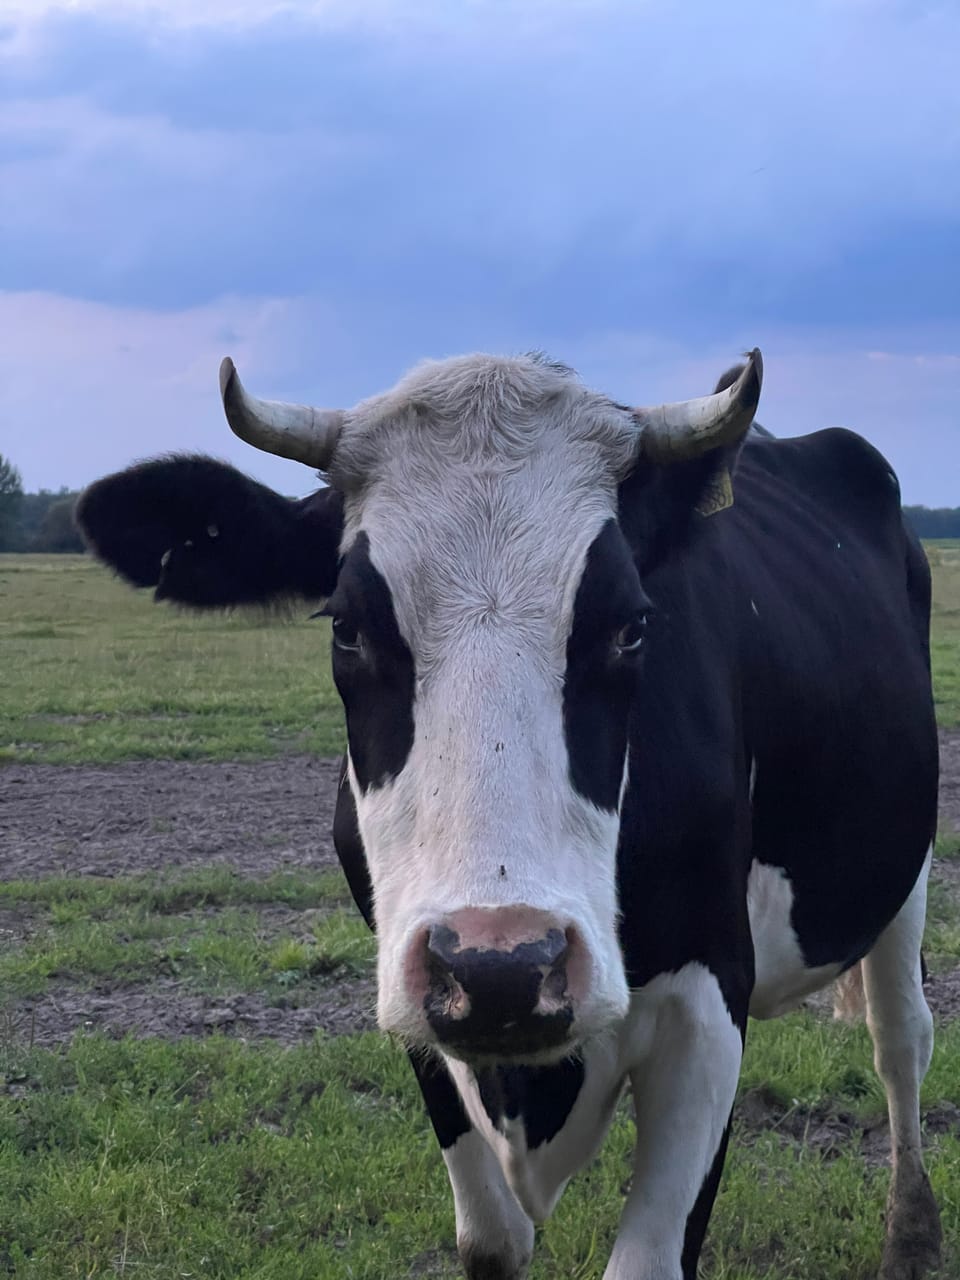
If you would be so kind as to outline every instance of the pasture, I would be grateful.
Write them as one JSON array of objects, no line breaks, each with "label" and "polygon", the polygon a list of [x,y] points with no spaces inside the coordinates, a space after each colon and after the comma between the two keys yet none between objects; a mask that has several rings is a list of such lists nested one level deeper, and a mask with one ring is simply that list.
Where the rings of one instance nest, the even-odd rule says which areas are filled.
[{"label": "pasture", "polygon": [[[0,1273],[37,1280],[89,1277],[323,1280],[457,1277],[451,1198],[439,1153],[403,1053],[371,1029],[373,948],[337,870],[328,835],[342,725],[329,674],[327,623],[239,616],[197,618],[156,607],[84,557],[0,556],[0,1252]],[[879,1264],[888,1149],[883,1103],[865,1028],[836,1025],[819,999],[786,1019],[751,1027],[733,1142],[708,1239],[704,1274],[715,1280],[869,1280]],[[942,1209],[950,1276],[960,1271],[960,546],[944,542],[928,548],[935,575],[934,667],[945,764],[944,810],[925,946],[939,1037],[923,1097],[931,1178]],[[630,1117],[624,1104],[601,1158],[572,1184],[540,1240],[531,1280],[600,1280],[629,1174]]]}]

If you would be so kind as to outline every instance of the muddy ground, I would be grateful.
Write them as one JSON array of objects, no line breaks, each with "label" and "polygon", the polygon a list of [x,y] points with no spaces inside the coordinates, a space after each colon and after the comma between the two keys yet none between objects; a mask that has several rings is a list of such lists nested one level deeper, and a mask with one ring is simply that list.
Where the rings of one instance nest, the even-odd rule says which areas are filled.
[{"label": "muddy ground", "polygon": [[[336,865],[330,837],[338,774],[337,762],[299,758],[250,763],[137,762],[112,766],[0,766],[0,881],[60,874],[115,876],[147,871],[179,873],[220,863],[248,876],[295,868],[320,869]],[[18,1038],[41,1046],[62,1043],[80,1029],[173,1037],[224,1032],[246,1038],[269,1038],[291,1043],[308,1038],[318,1028],[338,1034],[373,1027],[373,981],[334,972],[276,1002],[251,993],[215,997],[184,990],[175,977],[159,974],[151,984],[127,983],[117,976],[83,988],[71,982],[55,982],[43,997],[22,1001],[4,1014]],[[960,733],[941,735],[943,830],[960,830]],[[945,1019],[960,1016],[960,970],[931,977],[927,992],[935,1014]],[[308,932],[307,914],[265,905],[260,911],[263,930],[294,937]],[[30,915],[4,908],[0,913],[0,947],[21,941],[31,933]]]},{"label": "muddy ground", "polygon": [[339,768],[337,762],[292,756],[280,760],[222,764],[161,761],[134,762],[109,766],[0,765],[0,880],[34,878],[55,873],[112,876],[148,871],[183,872],[220,863],[229,865],[245,876],[292,868],[317,869],[336,865],[330,836]]}]

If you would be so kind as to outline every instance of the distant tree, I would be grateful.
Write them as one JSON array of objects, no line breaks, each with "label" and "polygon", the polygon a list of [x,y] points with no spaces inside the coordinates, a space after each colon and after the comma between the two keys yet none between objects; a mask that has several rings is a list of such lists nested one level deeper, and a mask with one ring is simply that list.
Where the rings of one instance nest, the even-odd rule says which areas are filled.
[{"label": "distant tree", "polygon": [[15,549],[21,551],[34,551],[38,549],[35,545],[48,510],[55,504],[75,496],[65,486],[57,491],[43,489],[35,493],[24,493],[19,522],[19,535]]},{"label": "distant tree", "polygon": [[0,551],[14,550],[17,537],[19,516],[23,500],[23,492],[20,474],[9,460],[0,455]]},{"label": "distant tree", "polygon": [[931,539],[960,538],[960,507],[933,509],[922,506],[904,506],[904,515],[919,537]]},{"label": "distant tree", "polygon": [[39,528],[29,544],[30,551],[54,553],[83,552],[84,543],[74,523],[73,515],[77,494],[69,494],[65,496],[60,496],[45,509]]}]

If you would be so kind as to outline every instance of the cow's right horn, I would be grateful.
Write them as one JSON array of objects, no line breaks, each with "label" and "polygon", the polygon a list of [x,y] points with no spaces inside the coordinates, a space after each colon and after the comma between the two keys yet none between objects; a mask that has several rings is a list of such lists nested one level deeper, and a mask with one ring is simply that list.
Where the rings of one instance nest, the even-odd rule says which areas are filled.
[{"label": "cow's right horn", "polygon": [[228,425],[238,437],[257,448],[323,470],[328,469],[345,417],[344,411],[319,409],[308,406],[261,400],[249,395],[243,387],[232,360],[227,356],[220,365],[220,390]]},{"label": "cow's right horn", "polygon": [[636,411],[637,420],[642,424],[639,452],[656,463],[667,463],[694,458],[714,448],[735,443],[745,434],[752,422],[757,408],[762,382],[762,358],[759,350],[755,349],[747,354],[747,361],[732,385],[710,396]]}]

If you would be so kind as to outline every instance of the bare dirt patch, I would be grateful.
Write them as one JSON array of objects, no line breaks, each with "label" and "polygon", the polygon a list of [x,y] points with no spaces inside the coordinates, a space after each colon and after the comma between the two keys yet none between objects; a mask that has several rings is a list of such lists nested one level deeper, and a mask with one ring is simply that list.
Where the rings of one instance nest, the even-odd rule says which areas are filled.
[{"label": "bare dirt patch", "polygon": [[[741,1142],[748,1146],[761,1133],[773,1132],[785,1143],[805,1147],[827,1161],[855,1146],[869,1166],[888,1166],[892,1147],[887,1119],[866,1123],[848,1111],[829,1104],[819,1104],[812,1107],[785,1104],[771,1091],[762,1087],[748,1090],[738,1100],[735,1111],[735,1121]],[[924,1129],[928,1135],[960,1133],[960,1108],[951,1103],[942,1103],[923,1114]]]},{"label": "bare dirt patch", "polygon": [[68,1042],[77,1031],[98,1032],[111,1036],[157,1037],[175,1039],[220,1033],[246,1040],[269,1039],[292,1045],[310,1038],[318,1030],[335,1035],[374,1029],[375,986],[372,978],[333,974],[324,982],[272,1003],[253,993],[224,995],[190,994],[174,979],[159,979],[145,986],[108,982],[81,991],[73,984],[56,984],[41,996],[19,1001],[13,1012],[13,1034],[18,1042],[47,1048]]},{"label": "bare dirt patch", "polygon": [[[223,764],[157,761],[105,766],[5,766],[0,769],[0,879],[36,878],[57,873],[112,876],[144,872],[183,872],[222,863],[249,877],[286,869],[320,869],[336,865],[331,836],[338,772],[338,762],[290,756],[280,760]],[[176,1038],[218,1032],[250,1039],[266,1037],[292,1044],[319,1030],[341,1034],[373,1027],[373,979],[334,975],[275,1004],[256,994],[213,996],[190,993],[175,979],[158,975],[148,986],[111,982],[91,990],[64,983],[11,1009],[19,1037],[40,1045],[61,1044],[80,1029]],[[942,733],[941,829],[960,831],[960,733]],[[928,996],[935,1014],[943,1020],[960,1016],[960,969],[930,977]],[[306,933],[307,915],[265,903],[258,911],[268,935]],[[17,946],[29,937],[33,925],[29,911],[6,909],[0,915],[0,943]],[[828,1134],[847,1123],[842,1118],[803,1117],[806,1134]],[[945,861],[936,868],[950,878],[956,866]],[[776,1121],[778,1127],[800,1123],[796,1118]]]},{"label": "bare dirt patch", "polygon": [[960,1017],[960,967],[956,967],[940,974],[929,974],[924,985],[924,991],[931,1010],[938,1020],[949,1021]]},{"label": "bare dirt patch", "polygon": [[941,827],[943,831],[960,832],[960,732],[951,732],[941,731],[940,736],[940,757],[941,767],[940,790],[940,805]]},{"label": "bare dirt patch", "polygon": [[[288,868],[320,869],[336,864],[331,835],[339,763],[307,757],[288,757],[276,760],[222,764],[149,760],[108,766],[0,765],[0,879],[34,878],[55,873],[113,875],[150,871],[190,870],[217,864],[229,865],[244,875],[261,875]],[[943,831],[960,831],[960,732],[941,733],[941,824]]]},{"label": "bare dirt patch", "polygon": [[33,915],[28,909],[21,907],[14,908],[0,907],[0,949],[12,945],[18,945],[26,940],[31,936],[33,925]]},{"label": "bare dirt patch", "polygon": [[0,879],[35,878],[55,873],[109,876],[148,871],[183,871],[225,863],[244,875],[263,875],[288,868],[317,869],[336,864],[330,836],[339,768],[335,761],[289,756],[278,760],[224,764],[162,761],[134,762],[109,766],[0,765]]}]

